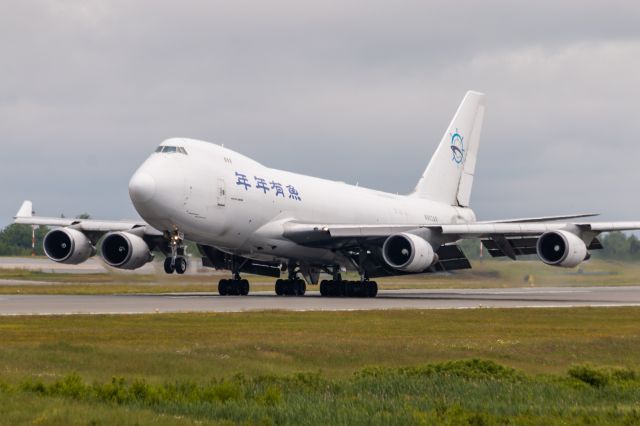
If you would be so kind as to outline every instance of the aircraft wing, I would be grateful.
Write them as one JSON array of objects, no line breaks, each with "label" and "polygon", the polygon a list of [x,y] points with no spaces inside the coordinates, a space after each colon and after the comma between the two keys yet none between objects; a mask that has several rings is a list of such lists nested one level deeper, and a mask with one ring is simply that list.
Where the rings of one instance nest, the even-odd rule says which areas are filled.
[{"label": "aircraft wing", "polygon": [[19,224],[69,227],[85,232],[87,235],[98,238],[105,233],[117,231],[131,231],[135,229],[140,232],[141,228],[145,236],[151,236],[162,237],[162,233],[149,225],[143,221],[112,221],[88,219],[42,217],[33,215],[33,206],[32,202],[27,200],[22,205],[14,217],[14,223]]},{"label": "aircraft wing", "polygon": [[574,223],[552,222],[510,222],[502,223],[482,222],[470,224],[455,224],[433,225],[418,224],[396,225],[351,225],[335,224],[331,225],[309,224],[291,222],[285,225],[284,237],[302,244],[306,241],[329,240],[336,238],[365,238],[386,237],[396,233],[423,230],[430,230],[436,234],[462,238],[477,238],[490,237],[496,235],[511,236],[524,236],[539,235],[549,231],[575,228],[584,232],[592,232],[597,233],[615,231],[640,230],[640,222],[578,222]]},{"label": "aircraft wing", "polygon": [[[640,230],[640,222],[579,222],[575,223],[543,222],[534,222],[522,223],[518,222],[433,225],[415,224],[399,225],[352,225],[338,224],[326,225],[289,222],[284,224],[284,237],[299,244],[312,247],[325,248],[340,251],[348,255],[359,248],[373,249],[382,247],[388,237],[395,234],[406,232],[422,235],[431,242],[440,261],[430,269],[437,271],[448,271],[458,269],[467,269],[472,266],[455,242],[461,239],[478,238],[492,257],[508,257],[515,260],[519,256],[536,254],[538,238],[546,232],[564,230],[580,236],[586,245],[587,250],[597,250],[603,248],[596,236],[602,232],[632,230]],[[379,258],[370,265],[372,276],[381,276],[388,274],[377,250],[371,250]]]}]

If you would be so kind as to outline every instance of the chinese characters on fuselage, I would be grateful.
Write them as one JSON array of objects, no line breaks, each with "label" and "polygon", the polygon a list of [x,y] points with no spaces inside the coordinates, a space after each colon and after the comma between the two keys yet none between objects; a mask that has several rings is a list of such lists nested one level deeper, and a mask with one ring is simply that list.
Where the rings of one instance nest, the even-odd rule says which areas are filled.
[{"label": "chinese characters on fuselage", "polygon": [[288,198],[299,201],[302,200],[298,190],[292,185],[284,185],[275,181],[268,181],[262,177],[254,176],[252,184],[246,174],[240,173],[236,171],[235,173],[236,179],[236,185],[243,186],[247,192],[250,188],[254,188],[254,190],[262,191],[264,195],[273,190],[275,198],[280,196],[286,198],[284,188],[286,188],[288,193]]}]

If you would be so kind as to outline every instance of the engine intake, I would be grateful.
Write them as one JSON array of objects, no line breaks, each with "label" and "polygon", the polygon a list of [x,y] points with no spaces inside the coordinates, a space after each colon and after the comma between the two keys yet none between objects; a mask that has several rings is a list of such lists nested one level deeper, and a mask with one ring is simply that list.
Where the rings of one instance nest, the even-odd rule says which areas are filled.
[{"label": "engine intake", "polygon": [[83,262],[96,253],[95,249],[88,237],[78,230],[70,228],[61,228],[49,231],[45,236],[43,242],[43,248],[45,253],[48,258],[56,262],[67,264],[78,264]]},{"label": "engine intake", "polygon": [[570,268],[574,267],[578,265],[588,258],[588,253],[586,245],[580,237],[570,232],[561,230],[559,231],[551,231],[540,236],[537,242],[536,248],[538,256],[543,262],[549,265]]},{"label": "engine intake", "polygon": [[416,235],[408,233],[399,233],[388,237],[384,242],[382,250],[383,258],[387,264],[395,269],[402,271],[416,273],[422,272],[437,261],[437,257],[430,243],[424,239]]},{"label": "engine intake", "polygon": [[146,242],[139,236],[126,232],[112,232],[105,236],[101,244],[101,254],[105,262],[110,266],[121,269],[137,269],[153,259],[150,249]]}]

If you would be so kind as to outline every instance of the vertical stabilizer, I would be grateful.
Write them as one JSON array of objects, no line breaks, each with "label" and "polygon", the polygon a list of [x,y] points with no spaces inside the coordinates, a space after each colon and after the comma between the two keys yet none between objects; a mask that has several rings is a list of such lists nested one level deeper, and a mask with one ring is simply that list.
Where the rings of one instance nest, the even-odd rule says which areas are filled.
[{"label": "vertical stabilizer", "polygon": [[478,92],[470,91],[466,94],[454,116],[441,141],[416,187],[413,196],[424,198],[456,206],[468,207],[470,199],[485,107],[485,95]]}]

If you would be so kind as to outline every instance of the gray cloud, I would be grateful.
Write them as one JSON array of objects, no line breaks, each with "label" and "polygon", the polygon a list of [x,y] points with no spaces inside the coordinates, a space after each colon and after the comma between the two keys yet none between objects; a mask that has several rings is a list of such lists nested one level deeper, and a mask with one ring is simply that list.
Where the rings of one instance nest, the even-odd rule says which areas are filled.
[{"label": "gray cloud", "polygon": [[23,198],[33,198],[39,213],[74,215],[85,211],[106,218],[136,217],[125,189],[129,177],[159,141],[172,136],[189,136],[222,143],[268,165],[401,193],[411,191],[466,89],[476,89],[488,93],[488,108],[473,199],[479,218],[491,218],[598,210],[611,219],[638,219],[640,203],[634,189],[640,182],[636,164],[640,151],[637,144],[640,61],[640,5],[630,2],[541,1],[531,5],[512,2],[328,1],[319,3],[276,1],[265,2],[47,1],[28,1],[0,3],[0,137],[3,149],[0,172],[3,185],[0,224],[7,224]]}]

